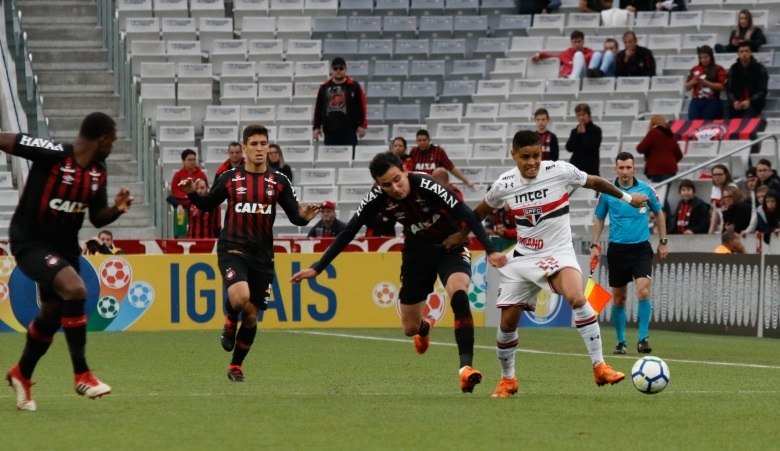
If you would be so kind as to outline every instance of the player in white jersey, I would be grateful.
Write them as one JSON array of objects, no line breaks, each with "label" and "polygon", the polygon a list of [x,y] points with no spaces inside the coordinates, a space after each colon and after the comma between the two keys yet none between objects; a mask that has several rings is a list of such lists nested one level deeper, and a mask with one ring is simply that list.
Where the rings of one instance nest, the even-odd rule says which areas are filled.
[{"label": "player in white jersey", "polygon": [[565,297],[573,309],[576,326],[585,343],[592,361],[595,381],[599,385],[619,383],[624,377],[623,373],[615,371],[604,362],[600,329],[595,313],[584,297],[582,275],[574,253],[569,220],[569,191],[575,187],[585,187],[620,198],[638,209],[647,201],[647,197],[641,194],[625,195],[610,182],[600,177],[586,174],[567,162],[541,161],[542,151],[538,134],[532,131],[521,131],[514,135],[511,155],[517,167],[504,173],[495,181],[483,200],[474,210],[481,219],[507,201],[515,214],[517,225],[517,244],[513,250],[506,265],[499,269],[501,275],[497,305],[501,310],[501,321],[497,333],[497,352],[503,377],[492,396],[505,398],[517,392],[518,386],[515,374],[515,356],[518,340],[517,327],[522,310],[533,309],[536,296],[541,289],[546,288]]}]

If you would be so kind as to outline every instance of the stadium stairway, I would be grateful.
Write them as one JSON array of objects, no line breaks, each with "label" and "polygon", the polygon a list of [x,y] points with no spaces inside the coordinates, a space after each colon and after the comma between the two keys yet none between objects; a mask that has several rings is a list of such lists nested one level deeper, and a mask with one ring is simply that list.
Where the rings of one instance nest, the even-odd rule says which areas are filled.
[{"label": "stadium stairway", "polygon": [[[38,88],[43,101],[43,115],[47,118],[50,136],[53,141],[70,142],[76,137],[80,123],[84,116],[93,111],[104,112],[117,120],[117,137],[111,157],[107,161],[109,177],[108,193],[110,205],[120,186],[127,186],[136,199],[130,212],[109,226],[117,238],[149,239],[157,237],[148,200],[143,198],[143,181],[138,164],[132,152],[132,144],[128,138],[126,118],[120,116],[119,96],[115,92],[115,75],[109,69],[108,54],[102,43],[102,28],[98,23],[96,2],[89,0],[16,0],[15,5],[22,15],[22,30],[27,34],[29,51],[32,55],[32,67],[38,79]],[[86,220],[80,238],[84,240],[98,233]]]}]

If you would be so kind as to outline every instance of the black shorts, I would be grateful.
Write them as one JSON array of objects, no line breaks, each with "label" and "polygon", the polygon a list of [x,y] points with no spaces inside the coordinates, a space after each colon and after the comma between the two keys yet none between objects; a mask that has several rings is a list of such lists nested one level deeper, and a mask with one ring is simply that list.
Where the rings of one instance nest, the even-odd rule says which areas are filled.
[{"label": "black shorts", "polygon": [[619,244],[610,242],[607,251],[607,259],[609,275],[609,283],[610,287],[623,287],[635,279],[644,277],[651,278],[652,272],[652,268],[653,250],[649,242],[645,242],[633,244]]},{"label": "black shorts", "polygon": [[226,289],[237,282],[248,282],[250,293],[250,301],[261,310],[266,310],[266,300],[268,299],[271,285],[273,281],[273,269],[269,269],[266,265],[258,265],[257,262],[243,254],[239,254],[226,252],[218,252],[218,266]]},{"label": "black shorts", "polygon": [[49,245],[42,243],[27,242],[22,245],[12,245],[12,249],[19,249],[14,254],[17,266],[21,269],[24,274],[37,283],[42,293],[51,293],[54,278],[59,271],[68,266],[73,267],[76,272],[79,273],[79,255],[67,254],[58,251]]},{"label": "black shorts", "polygon": [[441,246],[419,245],[406,243],[402,252],[401,283],[399,298],[401,304],[412,305],[426,300],[428,295],[433,291],[437,275],[444,286],[450,274],[458,272],[471,276],[471,255],[466,246],[450,251]]}]

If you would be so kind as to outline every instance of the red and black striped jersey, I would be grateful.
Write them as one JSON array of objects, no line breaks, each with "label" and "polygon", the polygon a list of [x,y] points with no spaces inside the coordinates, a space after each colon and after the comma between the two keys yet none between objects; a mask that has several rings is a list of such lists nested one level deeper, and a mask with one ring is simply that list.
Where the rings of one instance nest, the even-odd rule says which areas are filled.
[{"label": "red and black striped jersey", "polygon": [[74,148],[72,144],[60,144],[41,138],[35,138],[21,134],[16,139],[13,154],[32,161],[29,176],[12,219],[9,233],[12,245],[25,241],[44,242],[63,252],[71,254],[79,254],[78,233],[82,226],[87,209],[99,210],[107,206],[107,197],[106,193],[107,173],[104,163],[95,161],[85,166],[79,166],[74,157]]},{"label": "red and black striped jersey", "polygon": [[205,211],[200,209],[194,205],[190,204],[188,214],[188,221],[187,238],[192,239],[216,239],[220,231],[220,218],[221,208],[218,206],[211,210]]},{"label": "red and black striped jersey", "polygon": [[454,165],[449,158],[446,152],[442,147],[435,145],[431,145],[428,149],[422,150],[415,146],[410,152],[409,157],[410,162],[405,162],[405,167],[410,170],[431,174],[436,167],[443,167],[449,171],[453,169]]},{"label": "red and black striped jersey", "polygon": [[273,225],[275,221],[278,203],[293,224],[303,226],[309,223],[299,215],[297,197],[287,177],[278,171],[270,170],[260,173],[249,172],[243,167],[236,167],[222,174],[206,195],[201,196],[196,193],[188,193],[188,198],[201,210],[211,210],[227,199],[227,206],[217,248],[217,252],[237,250],[247,255],[253,256],[266,263],[272,265],[273,261]]}]

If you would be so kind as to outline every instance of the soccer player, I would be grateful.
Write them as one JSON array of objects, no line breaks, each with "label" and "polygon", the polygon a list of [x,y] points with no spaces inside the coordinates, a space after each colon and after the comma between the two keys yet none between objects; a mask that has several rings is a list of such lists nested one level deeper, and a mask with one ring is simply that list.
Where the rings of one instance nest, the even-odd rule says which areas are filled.
[{"label": "soccer player", "polygon": [[78,394],[94,399],[110,393],[111,388],[93,375],[87,363],[85,355],[87,317],[85,313],[87,290],[79,272],[79,257],[81,250],[77,237],[88,209],[91,224],[98,228],[108,225],[129,209],[133,199],[126,187],[120,187],[112,207],[107,206],[105,159],[110,155],[116,136],[115,121],[104,113],[94,112],[83,118],[78,136],[72,144],[61,144],[23,134],[0,133],[0,150],[33,161],[21,198],[12,219],[9,232],[11,249],[19,268],[38,284],[40,296],[40,312],[28,326],[25,345],[20,361],[7,372],[6,379],[16,393],[16,405],[19,410],[35,411],[37,406],[31,395],[31,378],[39,360],[47,351],[60,327],[64,330],[74,372],[74,387]]},{"label": "soccer player", "polygon": [[273,242],[273,225],[275,220],[277,204],[281,206],[293,224],[305,227],[316,214],[319,207],[311,204],[304,206],[298,202],[294,191],[287,177],[277,171],[269,169],[267,159],[269,149],[268,130],[263,125],[250,124],[243,131],[243,149],[245,156],[245,165],[227,171],[220,177],[207,194],[202,196],[197,193],[194,179],[185,179],[179,185],[190,201],[200,209],[208,211],[227,201],[224,225],[217,243],[218,264],[224,283],[227,287],[226,320],[221,337],[221,344],[227,352],[233,352],[227,375],[232,382],[245,382],[242,365],[256,337],[258,311],[266,309],[266,301],[274,275]]},{"label": "soccer player", "polygon": [[[653,250],[649,240],[649,213],[647,208],[636,209],[623,204],[617,198],[602,196],[596,207],[592,231],[591,257],[599,257],[601,253],[599,242],[605,219],[609,214],[610,224],[609,241],[607,253],[609,280],[613,296],[612,319],[616,332],[618,342],[614,354],[626,354],[625,328],[626,318],[625,304],[627,295],[627,286],[633,279],[638,300],[638,335],[637,352],[646,354],[652,351],[648,340],[649,326],[652,309],[650,296]],[[654,214],[659,236],[658,255],[663,259],[668,255],[665,216],[655,191],[650,185],[635,178],[635,169],[633,155],[628,152],[620,152],[616,158],[615,171],[618,176],[613,185],[626,195],[641,194],[647,195],[649,208]]]},{"label": "soccer player", "polygon": [[460,361],[459,369],[460,385],[463,392],[471,392],[481,380],[481,373],[472,367],[474,340],[474,327],[467,294],[471,275],[471,258],[462,238],[447,246],[444,242],[454,234],[459,238],[460,221],[464,221],[484,247],[489,263],[497,267],[504,265],[506,257],[494,249],[482,224],[468,207],[456,198],[453,192],[426,174],[406,171],[397,155],[389,152],[376,155],[368,167],[376,184],[366,195],[344,231],[340,233],[318,262],[292,276],[292,282],[313,278],[326,268],[354,237],[367,220],[381,213],[394,218],[403,225],[405,238],[402,254],[400,302],[401,321],[405,335],[414,337],[414,346],[417,353],[424,354],[430,345],[429,333],[434,324],[423,316],[426,297],[432,292],[437,275],[445,287],[455,317],[454,326]]},{"label": "soccer player", "polygon": [[517,224],[517,243],[506,265],[500,269],[500,281],[497,305],[501,310],[500,325],[497,332],[497,352],[502,374],[502,378],[492,397],[506,398],[518,391],[518,385],[515,370],[515,355],[518,342],[517,326],[522,310],[533,310],[536,297],[540,290],[549,288],[565,297],[573,309],[577,329],[582,337],[591,358],[596,385],[619,383],[624,377],[623,373],[615,371],[604,362],[600,329],[595,313],[584,297],[582,275],[573,249],[569,215],[569,193],[572,187],[585,187],[619,198],[635,207],[641,207],[648,198],[642,194],[627,195],[601,177],[586,174],[567,162],[541,161],[542,149],[538,133],[531,131],[518,131],[513,138],[511,155],[517,167],[500,175],[475,210],[478,217],[483,218],[507,202],[514,213]]}]

